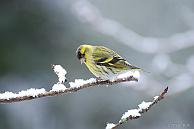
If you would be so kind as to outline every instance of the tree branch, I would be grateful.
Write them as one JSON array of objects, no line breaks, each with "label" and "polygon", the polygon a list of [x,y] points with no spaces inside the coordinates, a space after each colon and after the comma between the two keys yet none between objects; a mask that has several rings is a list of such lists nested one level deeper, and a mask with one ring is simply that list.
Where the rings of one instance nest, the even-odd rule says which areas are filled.
[{"label": "tree branch", "polygon": [[7,92],[3,93],[0,94],[0,103],[10,103],[22,101],[35,99],[44,97],[53,96],[57,96],[62,95],[66,93],[70,93],[79,91],[79,90],[91,87],[93,87],[105,85],[111,85],[123,82],[132,81],[138,81],[138,78],[137,78],[132,75],[128,75],[121,78],[117,78],[110,80],[100,80],[92,78],[88,80],[78,79],[75,80],[75,82],[69,82],[70,87],[68,88],[63,84],[66,79],[65,76],[66,74],[66,70],[61,67],[60,65],[53,65],[53,69],[56,74],[57,74],[59,82],[55,84],[54,85],[50,91],[47,91],[43,88],[39,89],[35,89],[33,88],[23,91],[21,91],[18,93]]},{"label": "tree branch", "polygon": [[124,123],[125,123],[129,120],[132,120],[140,118],[142,115],[143,114],[151,109],[151,107],[152,107],[157,103],[163,99],[165,95],[168,91],[168,87],[166,87],[162,93],[158,96],[155,96],[153,101],[151,102],[144,102],[144,101],[140,104],[138,106],[139,108],[137,109],[133,109],[129,110],[125,113],[123,115],[121,119],[117,124],[109,123],[107,124],[106,129],[115,129]]}]

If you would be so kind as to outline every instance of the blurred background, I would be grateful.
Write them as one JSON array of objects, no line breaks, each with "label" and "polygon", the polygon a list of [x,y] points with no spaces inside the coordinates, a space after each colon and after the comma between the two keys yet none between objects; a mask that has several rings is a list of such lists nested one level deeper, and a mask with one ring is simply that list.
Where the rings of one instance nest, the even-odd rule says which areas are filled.
[{"label": "blurred background", "polygon": [[[130,121],[118,128],[127,129],[131,128],[136,129],[194,129],[194,124],[193,99],[194,81],[193,77],[194,73],[194,0],[188,0],[181,1],[173,0],[151,0],[147,1],[137,0],[113,0],[109,1],[99,0],[27,0],[29,1],[21,0],[20,1],[12,0],[8,1],[0,0],[0,93],[7,91],[16,92],[30,88],[44,88],[49,91],[53,84],[57,82],[57,78],[51,68],[51,64],[61,64],[68,72],[67,77],[69,82],[79,78],[87,79],[93,77],[84,65],[81,65],[75,54],[77,47],[81,44],[103,45],[114,50],[131,63],[143,68],[143,69],[151,73],[142,73],[141,77],[138,83],[134,84],[118,84],[114,86],[106,87],[88,88],[75,93],[54,97],[50,97],[10,104],[0,104],[0,129],[101,129],[105,128],[107,122],[118,122],[123,113],[129,109],[136,108],[140,102],[152,100],[153,96],[158,95],[168,84],[169,88],[169,92],[167,97],[139,119],[134,121]],[[68,82],[64,85],[68,86]]]}]

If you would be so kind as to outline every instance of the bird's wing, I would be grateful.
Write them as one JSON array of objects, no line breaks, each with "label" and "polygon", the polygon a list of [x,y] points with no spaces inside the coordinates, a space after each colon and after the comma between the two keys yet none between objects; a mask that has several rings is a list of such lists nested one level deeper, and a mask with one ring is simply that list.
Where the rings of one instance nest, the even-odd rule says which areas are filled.
[{"label": "bird's wing", "polygon": [[111,68],[111,67],[113,68],[117,68],[125,70],[129,69],[130,64],[124,59],[115,52],[112,50],[102,46],[97,46],[93,51],[92,56],[94,61],[96,65],[105,66]]}]

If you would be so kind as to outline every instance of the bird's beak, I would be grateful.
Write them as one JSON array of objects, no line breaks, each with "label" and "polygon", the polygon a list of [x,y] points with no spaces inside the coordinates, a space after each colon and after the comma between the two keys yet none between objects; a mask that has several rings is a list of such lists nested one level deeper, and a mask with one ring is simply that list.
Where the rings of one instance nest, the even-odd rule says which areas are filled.
[{"label": "bird's beak", "polygon": [[81,58],[80,60],[81,64],[85,62],[85,58]]}]

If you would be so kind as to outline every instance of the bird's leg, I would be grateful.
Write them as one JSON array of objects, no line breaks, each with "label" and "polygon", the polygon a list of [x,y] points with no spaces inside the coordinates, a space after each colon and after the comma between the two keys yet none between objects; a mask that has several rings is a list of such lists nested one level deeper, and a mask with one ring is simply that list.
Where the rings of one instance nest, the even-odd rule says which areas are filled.
[{"label": "bird's leg", "polygon": [[99,77],[97,77],[96,80],[98,82],[102,81],[103,79]]},{"label": "bird's leg", "polygon": [[110,80],[106,79],[106,80],[99,77],[97,77],[96,80],[97,83],[99,83],[103,81],[103,82],[110,83]]}]

